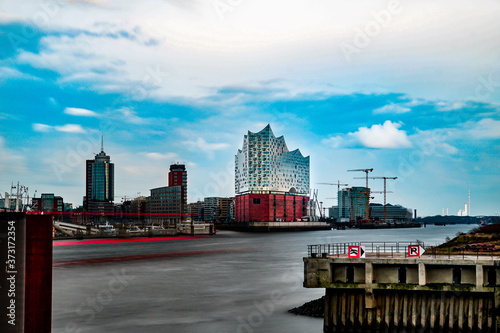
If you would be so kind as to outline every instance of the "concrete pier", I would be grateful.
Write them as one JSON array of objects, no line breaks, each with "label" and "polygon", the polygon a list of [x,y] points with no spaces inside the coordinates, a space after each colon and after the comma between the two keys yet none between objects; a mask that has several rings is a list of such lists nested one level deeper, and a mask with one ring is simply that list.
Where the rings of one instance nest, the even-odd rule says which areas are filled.
[{"label": "concrete pier", "polygon": [[500,258],[488,257],[483,259],[471,258],[424,257],[416,258],[388,258],[379,253],[377,257],[359,258],[349,258],[345,256],[333,256],[325,255],[319,258],[304,258],[304,288],[326,288],[324,327],[324,332],[365,332],[369,331],[396,332],[499,332],[500,319]]}]

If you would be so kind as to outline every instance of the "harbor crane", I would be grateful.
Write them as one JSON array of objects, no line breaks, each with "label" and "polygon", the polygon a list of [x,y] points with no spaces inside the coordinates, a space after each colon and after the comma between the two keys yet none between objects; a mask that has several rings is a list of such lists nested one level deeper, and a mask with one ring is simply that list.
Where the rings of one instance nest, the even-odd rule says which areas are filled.
[{"label": "harbor crane", "polygon": [[349,172],[365,172],[366,174],[366,214],[366,218],[369,219],[369,202],[370,196],[369,198],[368,179],[368,174],[373,171],[373,168],[369,169],[356,169],[346,170]]},{"label": "harbor crane", "polygon": [[384,221],[386,221],[386,193],[390,193],[392,192],[387,192],[386,187],[386,180],[395,180],[398,178],[396,177],[370,177],[370,179],[383,179],[384,181],[384,192],[383,190],[384,196]]}]

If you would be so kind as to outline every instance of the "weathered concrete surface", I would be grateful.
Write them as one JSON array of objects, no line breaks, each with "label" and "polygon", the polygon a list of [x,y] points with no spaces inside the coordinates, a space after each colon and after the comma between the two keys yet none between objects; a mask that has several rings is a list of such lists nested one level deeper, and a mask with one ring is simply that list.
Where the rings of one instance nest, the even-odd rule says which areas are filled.
[{"label": "weathered concrete surface", "polygon": [[371,330],[386,331],[403,331],[416,330],[424,332],[441,331],[460,332],[464,331],[477,332],[498,332],[497,326],[500,322],[500,259],[418,258],[413,259],[395,258],[375,258],[355,259],[343,257],[328,257],[324,258],[304,258],[304,288],[326,288],[325,317],[324,327],[326,332],[361,331]]}]

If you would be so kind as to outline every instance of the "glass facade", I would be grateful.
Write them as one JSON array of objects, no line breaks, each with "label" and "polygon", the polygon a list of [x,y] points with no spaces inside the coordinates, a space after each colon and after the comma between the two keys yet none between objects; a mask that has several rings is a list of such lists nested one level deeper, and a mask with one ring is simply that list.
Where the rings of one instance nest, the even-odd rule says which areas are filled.
[{"label": "glass facade", "polygon": [[309,156],[304,157],[298,149],[291,151],[288,150],[283,136],[276,138],[269,124],[264,129],[257,133],[249,132],[245,135],[242,149],[238,151],[235,157],[235,190],[237,194],[252,191],[258,191],[262,190],[267,191],[290,192],[300,194],[309,194],[310,188],[309,171],[310,165]]},{"label": "glass facade", "polygon": [[90,183],[88,187],[90,191],[90,202],[105,202],[112,203],[114,199],[114,164],[110,162],[110,156],[108,156],[102,151],[96,155],[95,160],[91,161],[88,165],[90,176],[88,180]]}]

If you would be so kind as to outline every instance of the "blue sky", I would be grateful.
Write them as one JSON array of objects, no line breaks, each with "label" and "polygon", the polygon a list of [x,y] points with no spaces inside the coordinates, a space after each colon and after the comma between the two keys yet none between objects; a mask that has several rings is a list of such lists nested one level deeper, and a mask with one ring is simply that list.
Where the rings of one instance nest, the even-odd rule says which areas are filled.
[{"label": "blue sky", "polygon": [[[333,206],[336,187],[315,184],[340,180],[354,186],[365,184],[347,169],[374,168],[373,176],[396,176],[398,180],[389,183],[388,201],[418,210],[420,216],[440,214],[443,208],[453,214],[462,209],[470,189],[473,215],[493,215],[500,210],[500,26],[498,1],[357,1],[349,4],[344,1],[226,1],[105,1],[2,1],[0,8],[0,192],[9,191],[11,183],[19,181],[38,193],[54,193],[79,206],[84,194],[84,161],[99,151],[102,133],[106,152],[115,164],[117,201],[126,196],[148,195],[151,188],[167,185],[168,166],[173,162],[187,163],[189,181],[189,202],[208,196],[234,196],[234,156],[248,130],[259,131],[269,122],[277,136],[284,135],[290,149],[298,148],[311,158],[311,186],[320,190],[320,199],[328,206]],[[382,190],[383,182],[371,180],[373,190]],[[377,194],[374,201],[382,202],[384,196]]]}]

